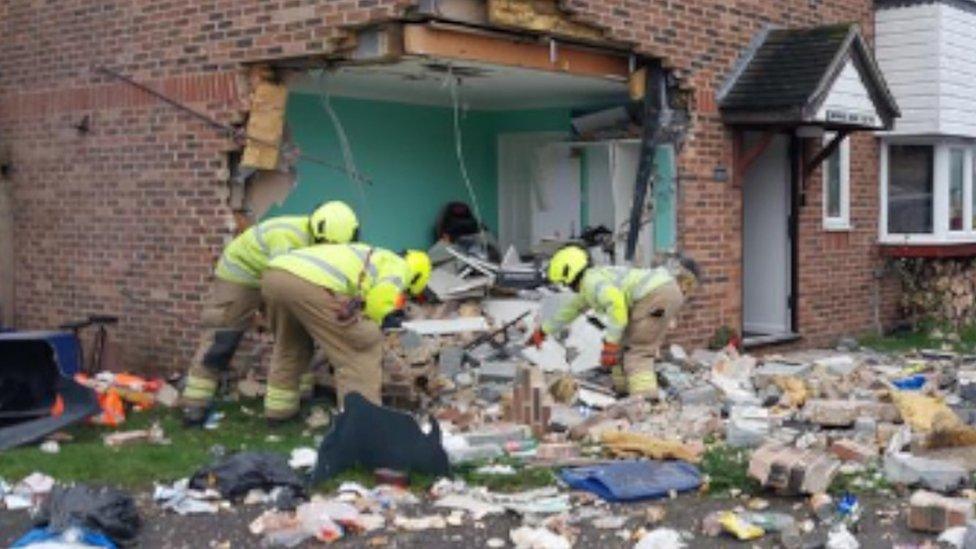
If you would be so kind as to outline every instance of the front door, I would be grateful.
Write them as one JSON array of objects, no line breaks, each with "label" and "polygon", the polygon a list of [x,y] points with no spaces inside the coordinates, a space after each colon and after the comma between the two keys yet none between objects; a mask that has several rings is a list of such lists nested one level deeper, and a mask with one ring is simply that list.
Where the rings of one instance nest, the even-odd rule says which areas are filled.
[{"label": "front door", "polygon": [[[789,160],[789,136],[777,135],[762,154],[752,165],[743,178],[743,331],[746,338],[773,337],[793,332],[791,307],[792,281],[791,198],[791,180]],[[747,132],[744,141],[746,151],[761,139],[760,133]]]}]

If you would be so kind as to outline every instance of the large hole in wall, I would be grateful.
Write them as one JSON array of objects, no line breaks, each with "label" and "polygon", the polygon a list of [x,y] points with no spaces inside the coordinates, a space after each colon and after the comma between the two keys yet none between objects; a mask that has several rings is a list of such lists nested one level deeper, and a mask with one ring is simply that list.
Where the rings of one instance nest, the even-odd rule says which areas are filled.
[{"label": "large hole in wall", "polygon": [[[295,73],[287,79],[289,91],[285,116],[288,136],[303,156],[296,161],[297,180],[292,191],[287,173],[261,173],[249,182],[247,200],[256,217],[305,213],[325,199],[347,200],[363,218],[363,239],[389,248],[428,247],[436,237],[435,227],[446,204],[458,200],[474,207],[503,250],[514,245],[522,256],[544,247],[546,242],[578,237],[585,228],[601,225],[618,232],[629,211],[639,149],[635,118],[625,79],[591,77],[470,62],[405,58],[395,63],[350,66]],[[642,243],[648,261],[655,250],[674,246],[673,153],[664,149],[658,157],[660,185],[654,187],[662,219],[649,221]],[[367,182],[350,177],[349,170],[361,174]],[[282,193],[289,193],[279,206]],[[655,221],[660,230],[650,230]]]}]

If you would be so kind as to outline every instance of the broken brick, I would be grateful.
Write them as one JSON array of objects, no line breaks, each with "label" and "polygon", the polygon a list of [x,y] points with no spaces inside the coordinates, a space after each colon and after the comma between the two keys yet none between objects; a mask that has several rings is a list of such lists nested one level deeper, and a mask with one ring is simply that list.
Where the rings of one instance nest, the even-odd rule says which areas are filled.
[{"label": "broken brick", "polygon": [[823,399],[808,400],[803,409],[803,416],[808,421],[822,426],[835,427],[848,427],[854,424],[860,417],[870,417],[880,422],[896,422],[900,420],[900,414],[898,410],[893,404],[870,401],[853,400]]},{"label": "broken brick", "polygon": [[843,461],[852,461],[860,463],[864,463],[878,457],[878,452],[877,448],[849,439],[842,439],[834,442],[829,448],[829,451]]},{"label": "broken brick", "polygon": [[965,498],[953,498],[926,491],[920,490],[913,493],[909,501],[908,520],[909,529],[919,531],[940,533],[949,528],[966,525],[966,523],[974,518],[973,502]]}]

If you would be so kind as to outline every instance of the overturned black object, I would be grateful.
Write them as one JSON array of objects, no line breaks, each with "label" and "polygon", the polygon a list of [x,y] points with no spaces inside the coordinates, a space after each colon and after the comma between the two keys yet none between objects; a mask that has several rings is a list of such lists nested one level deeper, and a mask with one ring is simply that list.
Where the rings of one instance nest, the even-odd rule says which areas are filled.
[{"label": "overturned black object", "polygon": [[373,404],[356,392],[345,395],[345,409],[336,419],[332,428],[320,446],[313,481],[317,483],[334,477],[345,470],[359,466],[371,470],[382,468],[440,476],[449,474],[449,462],[442,445],[439,424],[432,417],[430,434],[424,434],[416,422],[410,415]]},{"label": "overturned black object", "polygon": [[[0,335],[0,451],[37,441],[47,435],[93,415],[100,410],[94,391],[75,382],[71,377],[78,369],[77,358],[79,353],[76,340],[71,333],[47,332],[20,332]],[[51,415],[59,396],[62,404],[60,416]]]},{"label": "overturned black object", "polygon": [[305,484],[300,476],[290,468],[285,457],[280,454],[264,452],[240,452],[229,456],[209,466],[198,470],[190,479],[190,488],[203,490],[212,488],[219,491],[222,497],[233,500],[243,496],[253,489],[260,489],[268,491],[276,487],[288,488],[296,497],[303,497],[306,493]]},{"label": "overturned black object", "polygon": [[134,544],[141,527],[141,519],[134,501],[130,494],[119,489],[108,487],[96,488],[85,485],[78,485],[67,488],[56,486],[35,520],[36,526],[45,527],[51,532],[60,533],[74,527],[98,531],[119,545],[125,546]]}]

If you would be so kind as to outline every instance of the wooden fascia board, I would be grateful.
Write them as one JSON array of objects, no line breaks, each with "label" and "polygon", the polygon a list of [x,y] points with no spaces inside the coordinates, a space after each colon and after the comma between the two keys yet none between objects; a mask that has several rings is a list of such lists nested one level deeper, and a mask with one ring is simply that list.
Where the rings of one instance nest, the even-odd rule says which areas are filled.
[{"label": "wooden fascia board", "polygon": [[407,23],[403,27],[404,54],[466,61],[573,74],[583,76],[610,78],[626,81],[630,72],[630,64],[627,56],[611,54],[594,50],[574,48],[560,42],[547,44],[488,33],[476,33],[422,24]]}]

